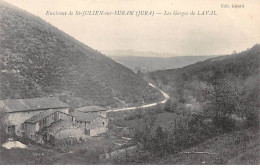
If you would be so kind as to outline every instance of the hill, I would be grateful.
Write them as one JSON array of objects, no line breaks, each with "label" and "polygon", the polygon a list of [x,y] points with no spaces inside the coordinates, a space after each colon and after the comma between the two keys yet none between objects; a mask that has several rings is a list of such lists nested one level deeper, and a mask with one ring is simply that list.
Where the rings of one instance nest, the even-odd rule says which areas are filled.
[{"label": "hill", "polygon": [[93,49],[80,42],[39,18],[29,13],[1,1],[0,4],[0,81],[0,99],[15,98],[27,98],[49,96],[53,96],[58,97],[65,102],[74,107],[93,104],[103,106],[121,106],[119,99],[128,104],[134,104],[157,101],[161,96],[159,92],[154,89],[146,82],[129,69],[125,67]]},{"label": "hill", "polygon": [[158,57],[140,56],[108,56],[117,62],[133,70],[134,71],[139,71],[146,72],[150,71],[163,70],[177,68],[181,68],[188,65],[193,64],[197,62],[206,60],[207,59],[215,57],[213,56],[189,56],[169,57]]},{"label": "hill", "polygon": [[260,44],[258,44],[247,50],[240,53],[235,53],[231,55],[215,57],[210,59],[180,68],[175,69],[161,70],[150,73],[150,77],[156,80],[162,81],[163,78],[168,80],[179,84],[183,84],[183,82],[191,81],[197,79],[203,81],[208,81],[212,79],[218,79],[226,77],[230,75],[240,78],[244,79],[250,76],[254,76],[259,74],[259,68],[260,48]]},{"label": "hill", "polygon": [[149,74],[150,79],[165,90],[174,100],[174,105],[169,104],[169,110],[176,110],[176,103],[183,104],[193,109],[192,113],[199,114],[213,121],[214,125],[225,132],[231,131],[237,127],[236,124],[237,120],[243,121],[242,125],[249,127],[253,126],[258,127],[260,118],[259,107],[259,73],[260,45],[256,44],[251,49],[238,53],[234,53],[231,55],[213,58],[181,68],[162,71],[157,71]]},{"label": "hill", "polygon": [[[135,131],[134,139],[138,142],[143,144],[143,148],[129,158],[127,158],[127,163],[133,164],[238,164],[259,164],[259,125],[260,121],[259,104],[259,71],[260,45],[258,44],[249,49],[240,53],[235,52],[231,55],[213,58],[177,69],[163,70],[148,73],[149,79],[163,90],[169,94],[170,98],[161,110],[156,110],[156,113],[162,113],[162,117],[158,122],[155,115],[145,116],[139,121],[142,123]],[[152,129],[154,125],[159,125],[156,130],[156,134],[152,134]],[[125,160],[119,158],[115,163],[120,163],[125,162]],[[171,112],[173,117],[169,117]],[[163,127],[168,123],[168,127]]]},{"label": "hill", "polygon": [[[151,79],[160,86],[167,90],[170,96],[174,97],[176,102],[187,104],[199,104],[202,106],[198,111],[204,111],[203,116],[207,111],[210,118],[210,114],[216,117],[220,115],[221,117],[228,118],[232,117],[232,115],[236,115],[248,121],[247,125],[259,124],[259,73],[260,45],[258,44],[249,49],[239,53],[234,53],[231,55],[213,58],[177,69],[173,69],[162,71],[157,71],[149,74],[150,79]],[[224,125],[219,123],[223,129],[227,129]]]}]

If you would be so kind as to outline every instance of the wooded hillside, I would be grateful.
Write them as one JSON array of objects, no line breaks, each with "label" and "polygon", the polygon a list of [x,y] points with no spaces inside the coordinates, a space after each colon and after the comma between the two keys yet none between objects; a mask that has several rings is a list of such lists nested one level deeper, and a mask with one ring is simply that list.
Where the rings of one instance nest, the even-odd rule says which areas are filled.
[{"label": "wooded hillside", "polygon": [[117,106],[122,106],[120,100],[129,104],[134,104],[157,101],[161,95],[146,82],[129,69],[115,62],[111,59],[91,48],[73,38],[37,17],[4,2],[0,2],[0,95],[0,99],[15,98],[28,98],[48,96],[54,96],[58,97],[65,102],[75,107],[86,105]]},{"label": "wooded hillside", "polygon": [[[223,56],[210,59],[178,69],[174,69],[162,71],[157,71],[149,74],[149,77],[155,82],[162,87],[166,87],[171,96],[178,102],[189,104],[193,102],[199,102],[203,107],[203,115],[213,116],[229,119],[235,115],[247,120],[247,124],[252,125],[256,124],[259,125],[259,69],[260,45],[258,44],[249,49],[239,53],[234,52],[233,54],[227,56]],[[231,127],[221,123],[217,123],[222,127]]]}]

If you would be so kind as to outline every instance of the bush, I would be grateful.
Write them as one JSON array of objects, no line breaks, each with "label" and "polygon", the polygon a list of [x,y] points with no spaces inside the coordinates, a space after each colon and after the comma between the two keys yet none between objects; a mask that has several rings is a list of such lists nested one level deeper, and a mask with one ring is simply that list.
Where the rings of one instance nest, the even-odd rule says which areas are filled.
[{"label": "bush", "polygon": [[91,149],[85,150],[84,155],[85,160],[89,163],[92,164],[98,163],[99,161],[99,157],[102,152],[100,149],[96,148],[97,149]]},{"label": "bush", "polygon": [[255,113],[250,113],[247,115],[246,126],[249,127],[254,127],[259,128],[259,124],[260,122],[259,118],[259,114]]},{"label": "bush", "polygon": [[177,107],[177,103],[175,101],[169,100],[165,103],[164,108],[164,110],[167,112],[175,113],[177,110],[176,109]]},{"label": "bush", "polygon": [[228,117],[214,117],[213,120],[214,125],[218,128],[221,128],[223,132],[229,132],[235,130],[236,126],[235,125],[235,121]]}]

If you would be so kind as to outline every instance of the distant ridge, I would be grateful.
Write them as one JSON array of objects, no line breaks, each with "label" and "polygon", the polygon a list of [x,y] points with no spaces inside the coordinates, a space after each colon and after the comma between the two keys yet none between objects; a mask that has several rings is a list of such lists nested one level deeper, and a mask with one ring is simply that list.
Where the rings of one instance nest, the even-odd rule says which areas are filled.
[{"label": "distant ridge", "polygon": [[101,52],[108,56],[118,56],[116,57],[124,56],[128,56],[145,57],[174,57],[178,55],[171,53],[161,53],[148,51],[144,52],[145,51],[129,50],[102,50]]},{"label": "distant ridge", "polygon": [[250,76],[259,76],[259,70],[260,48],[260,44],[256,44],[250,49],[248,49],[239,53],[235,53],[230,55],[225,56],[221,56],[212,58],[186,66],[182,68],[163,70],[158,70],[149,74],[154,78],[159,79],[166,78],[170,81],[178,82],[178,83],[190,81],[196,78],[203,81],[209,80],[209,78],[222,78],[228,76],[235,76],[233,77],[244,79]]},{"label": "distant ridge", "polygon": [[145,72],[149,71],[164,70],[169,69],[180,68],[197,62],[206,60],[207,59],[215,57],[216,56],[189,56],[169,57],[148,57],[130,56],[110,56],[112,59],[121,64],[135,71],[139,70]]}]

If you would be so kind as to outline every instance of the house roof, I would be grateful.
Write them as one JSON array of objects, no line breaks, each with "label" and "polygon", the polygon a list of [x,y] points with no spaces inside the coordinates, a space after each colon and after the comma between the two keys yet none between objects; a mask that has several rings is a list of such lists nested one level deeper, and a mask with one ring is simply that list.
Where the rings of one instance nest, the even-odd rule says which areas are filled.
[{"label": "house roof", "polygon": [[86,106],[79,108],[75,109],[75,111],[82,112],[95,112],[102,111],[106,111],[106,109],[102,107],[96,106]]},{"label": "house roof", "polygon": [[26,111],[41,110],[48,109],[63,108],[67,108],[70,106],[62,102],[57,98],[53,97],[42,97],[44,98],[40,98],[22,99],[12,99],[0,100],[0,113],[3,112],[21,112]]},{"label": "house roof", "polygon": [[67,115],[72,116],[72,115],[65,113],[62,112],[58,110],[52,109],[48,109],[50,110],[47,110],[43,112],[42,112],[39,114],[35,115],[32,117],[26,120],[25,122],[32,123],[36,123],[43,119],[44,118],[56,112],[59,112]]},{"label": "house roof", "polygon": [[32,117],[24,121],[27,122],[32,123],[36,123],[46,117],[52,114],[58,110],[51,109],[46,111],[40,113],[40,114],[35,115]]},{"label": "house roof", "polygon": [[75,111],[75,112],[71,114],[74,116],[75,116],[75,120],[77,121],[81,121],[90,122],[97,118],[97,117],[101,117],[99,114],[95,113],[84,113]]}]

